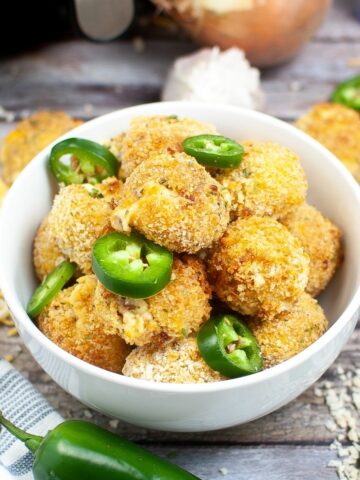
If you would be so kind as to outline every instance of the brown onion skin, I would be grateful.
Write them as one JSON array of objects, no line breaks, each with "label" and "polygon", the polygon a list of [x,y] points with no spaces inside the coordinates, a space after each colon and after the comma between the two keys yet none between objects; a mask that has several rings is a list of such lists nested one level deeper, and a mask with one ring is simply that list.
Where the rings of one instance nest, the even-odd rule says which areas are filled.
[{"label": "brown onion skin", "polygon": [[204,9],[200,15],[196,15],[189,8],[185,11],[178,10],[177,6],[183,0],[153,0],[153,2],[168,12],[185,30],[189,32],[193,39],[201,45],[212,46],[218,45],[223,50],[234,46],[243,49],[252,64],[261,67],[279,64],[288,60],[298,52],[310,38],[320,25],[332,0],[254,0],[254,7],[247,10],[235,10],[220,14]]}]

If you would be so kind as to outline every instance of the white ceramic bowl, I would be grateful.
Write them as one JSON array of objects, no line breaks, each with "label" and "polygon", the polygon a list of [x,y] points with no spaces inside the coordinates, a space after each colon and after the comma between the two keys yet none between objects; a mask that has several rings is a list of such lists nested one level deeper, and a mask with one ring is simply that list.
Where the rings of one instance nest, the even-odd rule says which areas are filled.
[{"label": "white ceramic bowl", "polygon": [[188,385],[161,384],[129,378],[100,369],[75,358],[55,345],[40,332],[26,314],[24,308],[36,285],[32,264],[32,243],[37,227],[50,209],[56,186],[48,174],[46,164],[50,147],[41,152],[21,174],[8,194],[2,210],[0,257],[2,289],[23,340],[35,358],[48,374],[63,388],[90,407],[140,426],[177,431],[201,431],[222,428],[246,422],[265,415],[291,401],[319,378],[335,359],[353,331],[357,320],[360,301],[360,189],[351,176],[336,158],[318,143],[292,126],[260,113],[230,107],[192,103],[171,102],[137,106],[112,113],[84,124],[63,137],[76,136],[102,141],[127,128],[131,118],[137,115],[175,114],[213,122],[221,133],[237,139],[270,140],[286,145],[299,155],[309,181],[309,200],[341,227],[344,233],[345,261],[321,299],[321,303],[332,325],[320,339],[300,354],[278,366],[251,376],[216,383]]}]

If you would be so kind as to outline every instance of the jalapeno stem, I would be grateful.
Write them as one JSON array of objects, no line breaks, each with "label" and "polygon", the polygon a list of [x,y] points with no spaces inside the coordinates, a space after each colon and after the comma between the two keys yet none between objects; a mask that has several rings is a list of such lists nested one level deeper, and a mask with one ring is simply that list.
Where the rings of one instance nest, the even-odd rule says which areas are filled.
[{"label": "jalapeno stem", "polygon": [[33,453],[38,449],[43,440],[43,437],[31,434],[22,430],[17,427],[11,422],[3,416],[2,412],[0,410],[0,424],[5,428],[13,435],[25,444],[28,449]]}]

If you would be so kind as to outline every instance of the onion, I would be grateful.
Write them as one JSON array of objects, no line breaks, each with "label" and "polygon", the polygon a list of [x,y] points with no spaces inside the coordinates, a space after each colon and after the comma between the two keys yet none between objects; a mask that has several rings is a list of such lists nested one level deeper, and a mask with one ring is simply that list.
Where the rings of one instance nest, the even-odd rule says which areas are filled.
[{"label": "onion", "polygon": [[329,6],[331,0],[153,0],[154,3],[162,8],[172,16],[195,40],[201,44],[212,46],[218,46],[222,49],[237,47],[245,51],[247,57],[252,64],[259,66],[266,66],[281,63],[292,57],[309,39],[319,26]]}]

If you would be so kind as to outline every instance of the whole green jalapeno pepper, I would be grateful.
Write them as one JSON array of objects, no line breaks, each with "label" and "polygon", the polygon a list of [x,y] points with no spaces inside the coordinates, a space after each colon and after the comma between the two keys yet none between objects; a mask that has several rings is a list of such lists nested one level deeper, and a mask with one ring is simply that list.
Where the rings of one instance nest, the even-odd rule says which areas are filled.
[{"label": "whole green jalapeno pepper", "polygon": [[346,106],[355,110],[360,111],[360,74],[354,77],[341,83],[337,86],[332,94],[331,99],[333,102],[342,104]]},{"label": "whole green jalapeno pepper", "polygon": [[[104,146],[90,140],[78,138],[69,138],[58,143],[52,148],[49,161],[50,169],[59,183],[64,183],[65,185],[74,184],[90,183],[92,184],[99,183],[106,178],[112,176],[117,176],[118,162],[115,156]],[[67,155],[72,155],[73,159],[68,165],[62,161],[63,157]]]},{"label": "whole green jalapeno pepper", "polygon": [[197,162],[205,166],[220,168],[236,168],[240,163],[244,153],[243,147],[235,141],[229,138],[223,136],[206,134],[190,137],[189,137],[184,140],[182,144],[185,153],[195,158]]},{"label": "whole green jalapeno pepper", "polygon": [[233,378],[251,374],[260,371],[262,367],[262,358],[259,346],[256,339],[250,330],[240,318],[231,314],[211,316],[210,320],[203,325],[198,333],[197,338],[198,346],[204,360],[213,369],[228,377]]},{"label": "whole green jalapeno pepper", "polygon": [[47,433],[45,437],[30,434],[18,428],[5,418],[0,411],[0,423],[11,433],[24,443],[34,456],[33,473],[35,480],[142,480],[200,480],[199,478],[172,464],[156,456],[136,445],[123,439],[108,431],[88,422],[77,420],[69,420],[62,423]]},{"label": "whole green jalapeno pepper", "polygon": [[121,296],[132,298],[147,298],[156,294],[170,282],[172,270],[173,254],[165,248],[156,244],[137,233],[126,234],[114,232],[100,238],[94,243],[92,264],[94,273],[105,288]]}]

